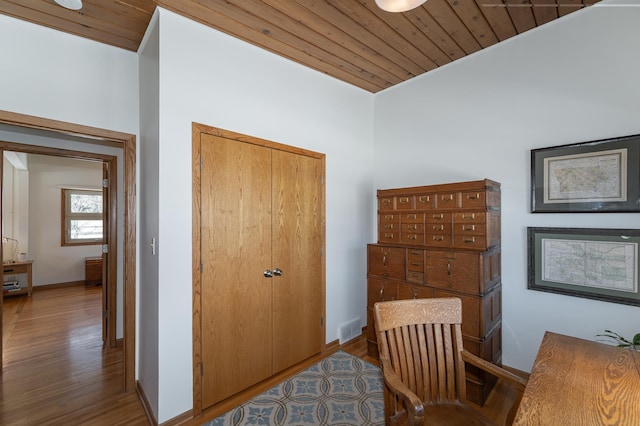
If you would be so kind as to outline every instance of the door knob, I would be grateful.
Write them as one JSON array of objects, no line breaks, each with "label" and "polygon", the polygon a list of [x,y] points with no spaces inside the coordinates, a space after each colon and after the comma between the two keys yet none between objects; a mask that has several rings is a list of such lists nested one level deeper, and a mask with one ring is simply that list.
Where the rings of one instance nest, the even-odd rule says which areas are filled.
[{"label": "door knob", "polygon": [[273,277],[273,273],[269,270],[265,270],[263,273],[264,277],[269,278]]},{"label": "door knob", "polygon": [[277,268],[276,267],[273,271],[273,275],[280,276],[284,275],[283,274],[283,271],[281,269]]}]

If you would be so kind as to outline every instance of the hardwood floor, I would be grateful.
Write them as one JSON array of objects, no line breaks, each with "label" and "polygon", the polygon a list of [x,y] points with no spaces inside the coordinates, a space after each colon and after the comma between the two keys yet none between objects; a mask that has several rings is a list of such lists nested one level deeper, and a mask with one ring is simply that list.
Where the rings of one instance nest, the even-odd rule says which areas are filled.
[{"label": "hardwood floor", "polygon": [[3,305],[3,323],[4,367],[0,380],[0,425],[148,425],[147,417],[136,393],[123,394],[122,348],[107,349],[103,348],[101,336],[101,288],[76,285],[34,291],[32,297],[22,296],[5,298]]},{"label": "hardwood floor", "polygon": [[[133,425],[149,425],[148,419],[136,393],[123,394],[122,348],[104,349],[101,338],[101,287],[75,286],[36,290],[31,298],[24,296],[5,298],[3,305],[4,370],[0,378],[0,425]],[[324,354],[315,356],[206,410],[196,419],[167,421],[167,425],[199,426],[264,391],[340,349],[374,364],[378,361],[368,356],[365,335],[341,346],[331,344]],[[482,409],[490,418],[497,418],[507,409],[514,397],[514,392],[508,385],[499,382]]]}]

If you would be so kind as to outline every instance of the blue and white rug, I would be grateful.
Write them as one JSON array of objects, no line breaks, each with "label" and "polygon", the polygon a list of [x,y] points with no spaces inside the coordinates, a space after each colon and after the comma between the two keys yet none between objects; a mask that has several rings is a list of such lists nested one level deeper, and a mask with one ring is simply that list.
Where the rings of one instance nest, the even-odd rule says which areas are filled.
[{"label": "blue and white rug", "polygon": [[209,422],[206,426],[271,425],[351,425],[355,426],[376,425],[384,425],[383,385],[381,372],[378,367],[342,351],[338,351],[334,354],[240,406]]}]

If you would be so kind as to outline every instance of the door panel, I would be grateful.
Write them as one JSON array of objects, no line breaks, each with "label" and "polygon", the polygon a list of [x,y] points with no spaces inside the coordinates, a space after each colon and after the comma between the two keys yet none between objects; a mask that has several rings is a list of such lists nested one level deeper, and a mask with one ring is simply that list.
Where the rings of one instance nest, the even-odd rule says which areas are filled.
[{"label": "door panel", "polygon": [[280,268],[283,272],[282,276],[275,276],[273,282],[273,317],[274,373],[279,371],[320,352],[322,340],[321,332],[322,300],[322,274],[323,214],[322,161],[315,158],[274,149],[272,166],[273,176],[272,190],[273,210],[272,218],[273,236],[272,242],[273,252],[273,268]]},{"label": "door panel", "polygon": [[203,134],[201,138],[202,169],[201,174],[201,248],[203,266],[201,275],[202,289],[202,406],[205,408],[272,375],[271,304],[271,290],[274,279],[263,277],[263,271],[271,268],[271,149],[216,136]]}]

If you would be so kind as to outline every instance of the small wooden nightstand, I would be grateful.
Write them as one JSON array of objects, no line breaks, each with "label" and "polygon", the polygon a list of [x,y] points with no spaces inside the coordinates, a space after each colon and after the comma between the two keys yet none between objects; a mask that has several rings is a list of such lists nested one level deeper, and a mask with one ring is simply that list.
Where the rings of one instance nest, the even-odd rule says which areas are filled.
[{"label": "small wooden nightstand", "polygon": [[85,284],[95,286],[102,285],[102,257],[85,257]]},{"label": "small wooden nightstand", "polygon": [[18,290],[4,293],[4,297],[23,294],[32,295],[32,265],[33,261],[29,261],[9,263],[3,263],[3,272],[5,276],[10,275],[26,274],[27,278],[27,286],[25,289],[24,287]]}]

